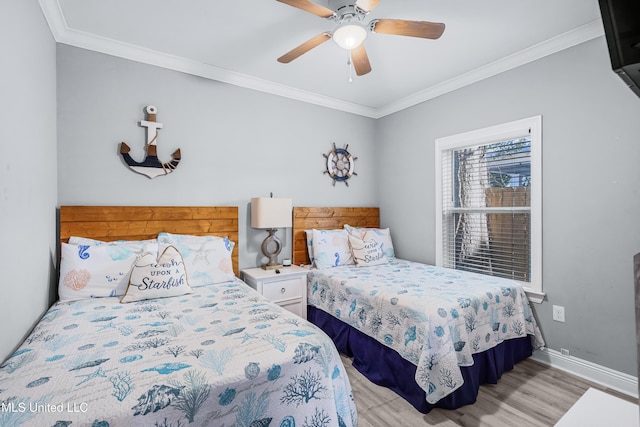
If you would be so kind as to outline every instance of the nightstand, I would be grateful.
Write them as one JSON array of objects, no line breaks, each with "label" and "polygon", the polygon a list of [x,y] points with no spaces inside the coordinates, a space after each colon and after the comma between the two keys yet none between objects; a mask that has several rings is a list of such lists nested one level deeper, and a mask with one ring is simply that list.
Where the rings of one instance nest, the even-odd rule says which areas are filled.
[{"label": "nightstand", "polygon": [[241,276],[244,281],[261,294],[270,300],[291,312],[305,319],[307,318],[307,277],[308,269],[297,266],[279,268],[280,273],[276,273],[276,270],[267,270],[260,268],[254,268],[242,270]]}]

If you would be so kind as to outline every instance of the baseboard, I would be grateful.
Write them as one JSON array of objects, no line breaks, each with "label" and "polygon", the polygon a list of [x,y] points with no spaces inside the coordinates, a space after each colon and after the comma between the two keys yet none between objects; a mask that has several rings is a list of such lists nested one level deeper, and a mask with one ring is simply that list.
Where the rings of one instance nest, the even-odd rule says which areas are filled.
[{"label": "baseboard", "polygon": [[638,378],[588,361],[571,356],[565,355],[552,349],[544,348],[533,353],[532,359],[549,366],[565,371],[601,385],[608,388],[618,391],[633,397],[638,398]]}]

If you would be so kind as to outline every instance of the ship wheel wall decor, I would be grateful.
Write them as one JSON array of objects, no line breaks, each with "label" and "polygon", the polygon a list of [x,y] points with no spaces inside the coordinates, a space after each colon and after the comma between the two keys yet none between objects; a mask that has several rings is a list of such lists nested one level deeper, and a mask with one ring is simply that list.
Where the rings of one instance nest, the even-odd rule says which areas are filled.
[{"label": "ship wheel wall decor", "polygon": [[167,162],[161,162],[157,156],[157,147],[158,129],[162,129],[163,124],[156,121],[157,107],[150,105],[145,108],[147,115],[147,120],[143,120],[139,122],[140,126],[147,128],[146,158],[141,162],[136,162],[129,153],[131,149],[125,142],[121,142],[120,148],[120,152],[125,162],[129,167],[133,171],[144,175],[150,178],[169,174],[177,167],[181,159],[181,154],[180,149],[175,150],[172,155],[172,159]]},{"label": "ship wheel wall decor", "polygon": [[348,181],[352,176],[357,174],[354,170],[354,164],[358,157],[353,157],[348,150],[348,144],[343,148],[337,148],[334,142],[333,144],[333,149],[327,154],[322,154],[326,159],[326,169],[324,173],[329,175],[332,178],[334,187],[336,182],[344,182],[347,187],[348,185]]}]

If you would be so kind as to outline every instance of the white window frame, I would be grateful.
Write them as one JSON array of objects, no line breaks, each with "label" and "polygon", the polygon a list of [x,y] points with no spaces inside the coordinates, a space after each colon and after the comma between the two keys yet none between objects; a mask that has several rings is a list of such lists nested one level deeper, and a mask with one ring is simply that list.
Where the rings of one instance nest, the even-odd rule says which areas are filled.
[{"label": "white window frame", "polygon": [[436,265],[443,266],[443,216],[442,165],[443,153],[448,150],[466,148],[514,139],[530,134],[531,142],[531,150],[530,154],[531,164],[531,209],[530,214],[531,226],[530,241],[531,255],[531,282],[520,282],[532,302],[541,303],[544,298],[542,283],[542,116],[536,116],[528,118],[436,139],[435,148],[436,201],[435,205],[436,229],[435,235],[436,245]]}]

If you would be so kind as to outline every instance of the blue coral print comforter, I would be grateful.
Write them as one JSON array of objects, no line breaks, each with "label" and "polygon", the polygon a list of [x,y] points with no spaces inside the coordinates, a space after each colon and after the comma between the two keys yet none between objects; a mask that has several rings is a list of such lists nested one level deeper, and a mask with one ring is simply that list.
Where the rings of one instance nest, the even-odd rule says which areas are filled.
[{"label": "blue coral print comforter", "polygon": [[395,259],[386,264],[365,267],[343,266],[326,269],[311,269],[308,278],[308,303],[328,313],[395,350],[405,359],[417,366],[415,379],[427,394],[427,402],[434,403],[463,385],[460,367],[473,365],[472,355],[493,347],[505,340],[530,335],[535,349],[543,346],[544,342],[522,287],[514,281],[402,260]]},{"label": "blue coral print comforter", "polygon": [[322,331],[304,320],[269,302],[244,283],[237,281],[197,288],[192,295],[121,304],[117,298],[103,298],[55,304],[45,315],[25,342],[0,368],[0,426],[187,426],[356,426],[357,418],[349,381],[334,345]]}]

